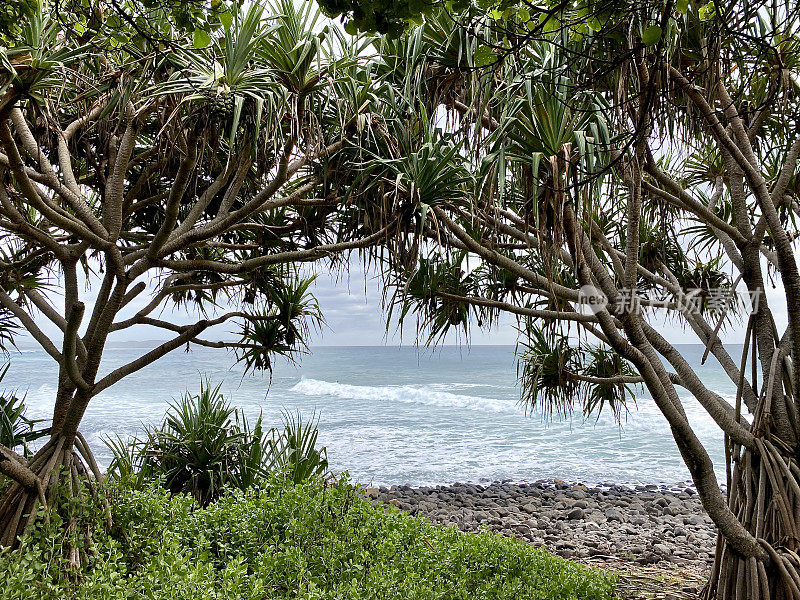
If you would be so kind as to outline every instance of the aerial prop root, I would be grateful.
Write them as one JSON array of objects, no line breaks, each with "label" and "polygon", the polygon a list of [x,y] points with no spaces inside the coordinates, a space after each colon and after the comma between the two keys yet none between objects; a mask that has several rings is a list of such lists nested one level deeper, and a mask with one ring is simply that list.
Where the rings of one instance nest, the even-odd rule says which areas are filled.
[{"label": "aerial prop root", "polygon": [[755,537],[763,551],[761,556],[744,556],[735,550],[720,536],[711,578],[703,596],[708,600],[800,600],[800,556],[797,552],[800,545],[800,469],[792,451],[777,439],[766,436],[756,438],[755,448],[750,449],[738,447],[731,453],[733,466],[728,491],[728,506],[743,526]]},{"label": "aerial prop root", "polygon": [[[103,504],[106,526],[110,528],[112,524],[110,507],[107,499],[98,486],[104,479],[92,452],[83,436],[79,432],[69,444],[63,436],[54,436],[31,458],[27,466],[36,476],[35,486],[26,486],[14,481],[0,498],[0,547],[15,547],[24,539],[40,515],[49,524],[51,510],[60,510],[64,513],[66,528],[64,539],[64,553],[71,567],[77,570],[86,562],[86,552],[93,552],[91,523],[80,524],[72,502],[58,503],[56,494],[66,494],[68,501],[85,495]],[[77,544],[79,529],[83,532],[83,544]]]}]

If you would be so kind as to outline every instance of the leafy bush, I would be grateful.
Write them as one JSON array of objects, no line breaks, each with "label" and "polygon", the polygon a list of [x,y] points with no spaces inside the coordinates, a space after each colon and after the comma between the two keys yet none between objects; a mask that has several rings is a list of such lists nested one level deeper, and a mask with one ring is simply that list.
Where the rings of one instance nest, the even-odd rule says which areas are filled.
[{"label": "leafy bush", "polygon": [[143,447],[143,465],[145,472],[163,476],[166,487],[173,493],[189,492],[202,504],[206,504],[219,494],[223,487],[231,483],[238,468],[238,461],[242,454],[242,449],[253,442],[253,437],[233,422],[235,412],[220,392],[220,386],[213,387],[205,380],[198,395],[184,394],[178,403],[172,404],[161,427],[147,431],[148,438]]},{"label": "leafy bush", "polygon": [[146,429],[145,440],[135,439],[126,442],[119,438],[105,441],[114,455],[108,471],[113,477],[138,488],[151,481],[161,481],[173,494],[189,493],[203,506],[218,498],[225,488],[246,489],[270,474],[281,473],[295,483],[323,474],[327,468],[326,450],[315,448],[318,434],[314,419],[304,424],[301,415],[286,414],[283,430],[271,429],[265,432],[260,416],[252,428],[244,416],[232,407],[220,391],[220,385],[214,387],[204,380],[199,394],[184,394],[178,402],[171,405],[160,427]]},{"label": "leafy bush", "polygon": [[491,534],[465,534],[454,528],[435,526],[423,518],[413,518],[390,507],[385,510],[374,507],[347,482],[331,488],[318,478],[297,486],[286,478],[274,478],[251,490],[225,495],[207,508],[199,508],[189,495],[174,495],[155,485],[138,491],[120,484],[110,489],[115,528],[109,535],[97,524],[94,535],[96,551],[80,584],[71,583],[65,574],[57,528],[42,523],[19,552],[0,554],[0,600],[25,597],[32,600],[104,598],[168,599],[223,598],[228,600],[293,598],[469,600],[611,600],[616,582],[611,574],[567,561],[513,539]]}]

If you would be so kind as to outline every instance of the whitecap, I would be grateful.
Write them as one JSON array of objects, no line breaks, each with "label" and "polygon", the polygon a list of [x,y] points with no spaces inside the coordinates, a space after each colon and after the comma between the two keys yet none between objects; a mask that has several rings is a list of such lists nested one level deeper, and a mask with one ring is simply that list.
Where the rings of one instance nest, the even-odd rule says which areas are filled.
[{"label": "whitecap", "polygon": [[475,396],[456,394],[438,390],[439,385],[421,386],[404,385],[400,386],[362,386],[302,378],[290,391],[308,396],[329,396],[345,399],[409,403],[448,408],[467,409],[489,412],[509,412],[518,413],[522,410],[517,403],[504,400]]}]

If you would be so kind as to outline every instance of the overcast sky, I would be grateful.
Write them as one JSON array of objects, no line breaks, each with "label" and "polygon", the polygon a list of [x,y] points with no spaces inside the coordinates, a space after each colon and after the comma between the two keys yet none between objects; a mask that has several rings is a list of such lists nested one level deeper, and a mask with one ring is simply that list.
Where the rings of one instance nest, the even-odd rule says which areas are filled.
[{"label": "overcast sky", "polygon": [[[316,282],[315,291],[329,326],[315,336],[315,343],[325,345],[381,345],[385,344],[414,343],[416,332],[413,318],[407,321],[402,338],[393,326],[386,334],[385,319],[381,306],[381,285],[376,277],[368,277],[354,270],[348,278],[337,278],[327,274],[320,274]],[[500,326],[487,332],[473,328],[471,344],[513,344],[516,340],[513,318],[507,317],[502,321]],[[653,324],[671,343],[698,343],[697,336],[690,330],[684,329],[674,321],[656,318]],[[767,295],[779,329],[785,328],[786,312],[781,289],[767,289]],[[721,335],[724,343],[742,343],[744,336],[745,324],[733,324]],[[447,343],[459,343],[458,338],[450,338]]]},{"label": "overcast sky", "polygon": [[[333,273],[316,267],[318,276],[312,288],[327,322],[321,329],[312,333],[310,346],[321,345],[332,346],[349,345],[414,345],[417,341],[416,322],[414,316],[408,317],[402,335],[394,322],[387,330],[382,301],[383,294],[380,279],[373,273],[365,273],[362,266],[355,259],[349,271]],[[513,344],[517,341],[513,318],[505,316],[497,327],[488,332],[472,327],[471,344]],[[693,332],[683,328],[674,319],[669,321],[656,317],[652,323],[671,343],[699,343]],[[137,326],[111,335],[112,344],[169,338],[162,330],[144,326]],[[780,332],[787,322],[782,289],[768,287],[767,295]],[[151,315],[183,324],[196,321],[199,315],[171,309]],[[721,334],[724,343],[742,343],[744,335],[744,324],[732,324]],[[151,298],[149,291],[141,294],[127,306],[121,319],[131,316],[149,302]],[[35,322],[59,345],[60,341],[57,329],[40,315],[36,315]],[[90,314],[93,307],[94,290],[88,290],[82,299],[86,305],[86,313]],[[223,325],[215,329],[216,336],[230,337],[231,325]],[[465,339],[452,335],[445,340],[449,344],[468,343]],[[22,346],[31,347],[36,343],[27,337],[19,340]],[[57,306],[61,302],[52,296]]]}]

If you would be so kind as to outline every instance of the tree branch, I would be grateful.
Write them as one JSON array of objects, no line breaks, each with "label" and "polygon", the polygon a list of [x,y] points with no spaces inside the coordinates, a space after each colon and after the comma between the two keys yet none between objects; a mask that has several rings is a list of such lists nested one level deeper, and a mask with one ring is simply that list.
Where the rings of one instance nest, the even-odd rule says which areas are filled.
[{"label": "tree branch", "polygon": [[29,490],[36,489],[41,486],[41,482],[33,471],[28,468],[27,461],[2,444],[0,444],[0,473],[9,477]]},{"label": "tree branch", "polygon": [[14,315],[31,335],[50,356],[60,363],[62,357],[53,343],[39,328],[25,310],[20,307],[4,290],[0,289],[0,304]]},{"label": "tree branch", "polygon": [[209,270],[217,273],[236,274],[245,273],[269,265],[293,262],[304,262],[317,260],[330,255],[369,246],[380,240],[389,231],[391,224],[375,233],[363,238],[351,241],[318,246],[306,250],[288,251],[259,257],[242,261],[238,263],[226,263],[208,260],[162,260],[157,262],[160,266],[178,271],[201,270]]},{"label": "tree branch", "polygon": [[92,389],[92,394],[95,395],[127,376],[151,364],[168,353],[186,343],[210,326],[208,321],[203,320],[188,328],[173,339],[162,344],[149,352],[113,371],[104,377],[95,384]]},{"label": "tree branch", "polygon": [[471,304],[477,306],[492,308],[519,315],[549,320],[570,321],[582,323],[598,323],[598,319],[595,315],[591,315],[574,312],[569,312],[539,309],[533,309],[514,305],[506,302],[491,300],[483,298],[457,295],[443,292],[437,292],[436,295],[449,300]]},{"label": "tree branch", "polygon": [[65,369],[67,374],[73,383],[80,389],[85,391],[92,387],[83,379],[76,361],[76,341],[78,337],[78,330],[83,317],[85,306],[82,302],[75,302],[72,306],[68,315],[67,321],[67,325],[64,331],[63,350],[62,354]]}]

